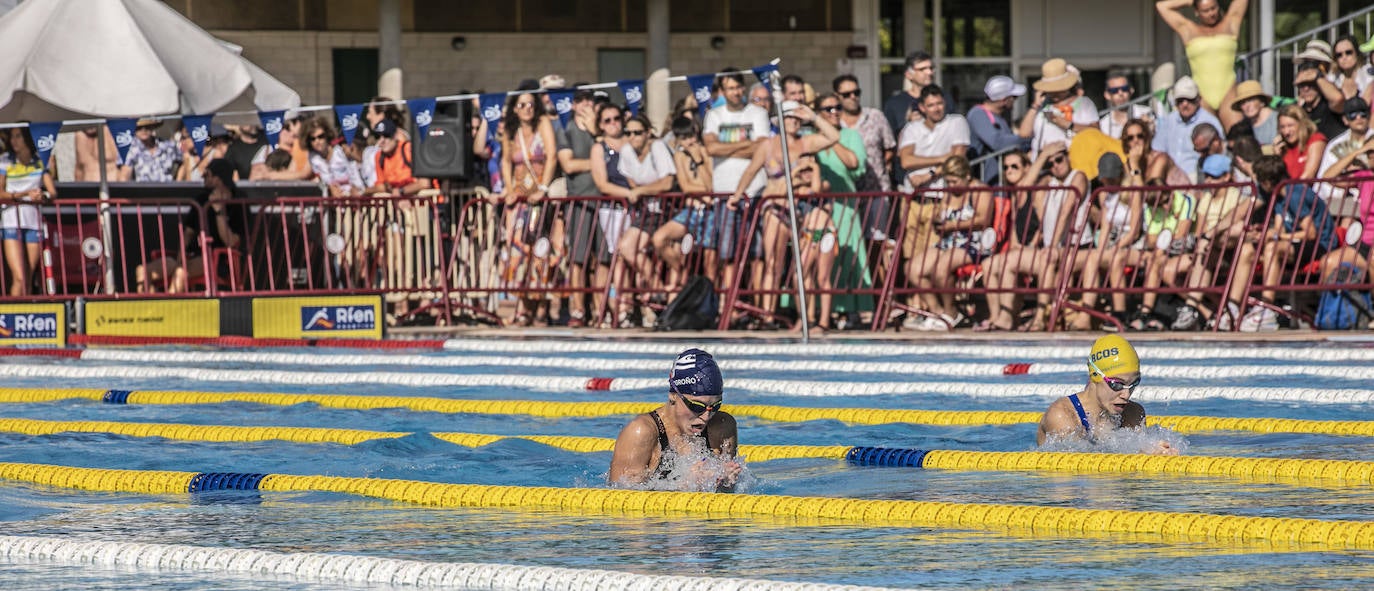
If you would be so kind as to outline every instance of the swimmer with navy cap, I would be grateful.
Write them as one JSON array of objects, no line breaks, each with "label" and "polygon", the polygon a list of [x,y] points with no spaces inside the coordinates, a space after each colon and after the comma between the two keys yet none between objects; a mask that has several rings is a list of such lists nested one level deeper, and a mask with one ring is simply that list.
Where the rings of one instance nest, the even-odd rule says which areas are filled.
[{"label": "swimmer with navy cap", "polygon": [[[612,485],[639,485],[654,480],[679,483],[684,490],[731,490],[742,469],[735,459],[738,441],[736,420],[721,409],[723,398],[723,379],[717,364],[709,352],[694,348],[681,352],[669,372],[667,402],[656,410],[637,416],[623,428],[616,440],[608,478]],[[668,458],[702,458],[697,463],[684,467],[673,461],[664,461]]]},{"label": "swimmer with navy cap", "polygon": [[[1141,381],[1139,357],[1131,344],[1120,335],[1106,335],[1096,340],[1087,359],[1088,381],[1084,389],[1078,393],[1054,401],[1043,415],[1037,433],[1037,445],[1044,445],[1049,439],[1060,440],[1075,438],[1092,442],[1117,429],[1143,427],[1146,415],[1143,406],[1130,399]],[[1162,441],[1156,453],[1176,455],[1177,451]]]}]

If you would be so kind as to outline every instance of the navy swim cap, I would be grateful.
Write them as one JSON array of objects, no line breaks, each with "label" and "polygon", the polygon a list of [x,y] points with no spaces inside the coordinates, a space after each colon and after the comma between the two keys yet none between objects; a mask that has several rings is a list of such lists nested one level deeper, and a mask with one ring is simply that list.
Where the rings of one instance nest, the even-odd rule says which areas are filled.
[{"label": "navy swim cap", "polygon": [[722,375],[712,355],[702,350],[693,348],[682,352],[677,358],[669,375],[669,387],[671,392],[692,396],[722,396],[723,384]]}]

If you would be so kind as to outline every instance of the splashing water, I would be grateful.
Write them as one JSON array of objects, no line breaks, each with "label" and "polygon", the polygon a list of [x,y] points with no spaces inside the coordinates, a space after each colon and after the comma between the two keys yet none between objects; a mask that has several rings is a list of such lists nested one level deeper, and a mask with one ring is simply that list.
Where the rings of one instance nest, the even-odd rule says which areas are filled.
[{"label": "splashing water", "polygon": [[1138,454],[1171,455],[1185,455],[1189,446],[1188,440],[1177,432],[1158,426],[1151,426],[1137,429],[1117,429],[1099,435],[1095,442],[1074,436],[1050,436],[1039,449],[1043,451]]}]

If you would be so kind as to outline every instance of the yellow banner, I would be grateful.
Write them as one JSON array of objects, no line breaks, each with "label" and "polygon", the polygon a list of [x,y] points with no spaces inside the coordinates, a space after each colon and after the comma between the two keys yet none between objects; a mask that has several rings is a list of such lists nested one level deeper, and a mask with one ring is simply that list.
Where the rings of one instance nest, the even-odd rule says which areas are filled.
[{"label": "yellow banner", "polygon": [[137,336],[215,338],[220,337],[220,300],[194,299],[170,300],[90,301],[85,304],[85,333],[94,336]]},{"label": "yellow banner", "polygon": [[0,305],[0,346],[31,345],[49,345],[61,347],[66,345],[67,321],[65,304],[8,304]]},{"label": "yellow banner", "polygon": [[252,302],[253,334],[255,338],[316,339],[335,338],[381,339],[383,320],[381,296],[320,296],[316,297],[256,298]]}]

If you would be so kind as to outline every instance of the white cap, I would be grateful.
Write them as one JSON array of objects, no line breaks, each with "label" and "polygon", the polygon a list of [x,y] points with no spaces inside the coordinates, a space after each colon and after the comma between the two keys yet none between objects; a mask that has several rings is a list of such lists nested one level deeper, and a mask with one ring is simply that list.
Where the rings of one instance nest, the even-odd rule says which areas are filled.
[{"label": "white cap", "polygon": [[1173,99],[1197,99],[1200,95],[1200,91],[1198,86],[1192,78],[1188,76],[1184,76],[1176,81],[1172,89]]},{"label": "white cap", "polygon": [[792,100],[786,100],[782,102],[781,107],[784,117],[792,113],[792,112],[800,107],[800,103],[796,101]]},{"label": "white cap", "polygon": [[1012,78],[1003,75],[999,75],[991,78],[986,82],[984,90],[985,94],[989,100],[998,101],[1010,97],[1019,97],[1025,95],[1027,89],[1025,85],[1017,84]]}]

